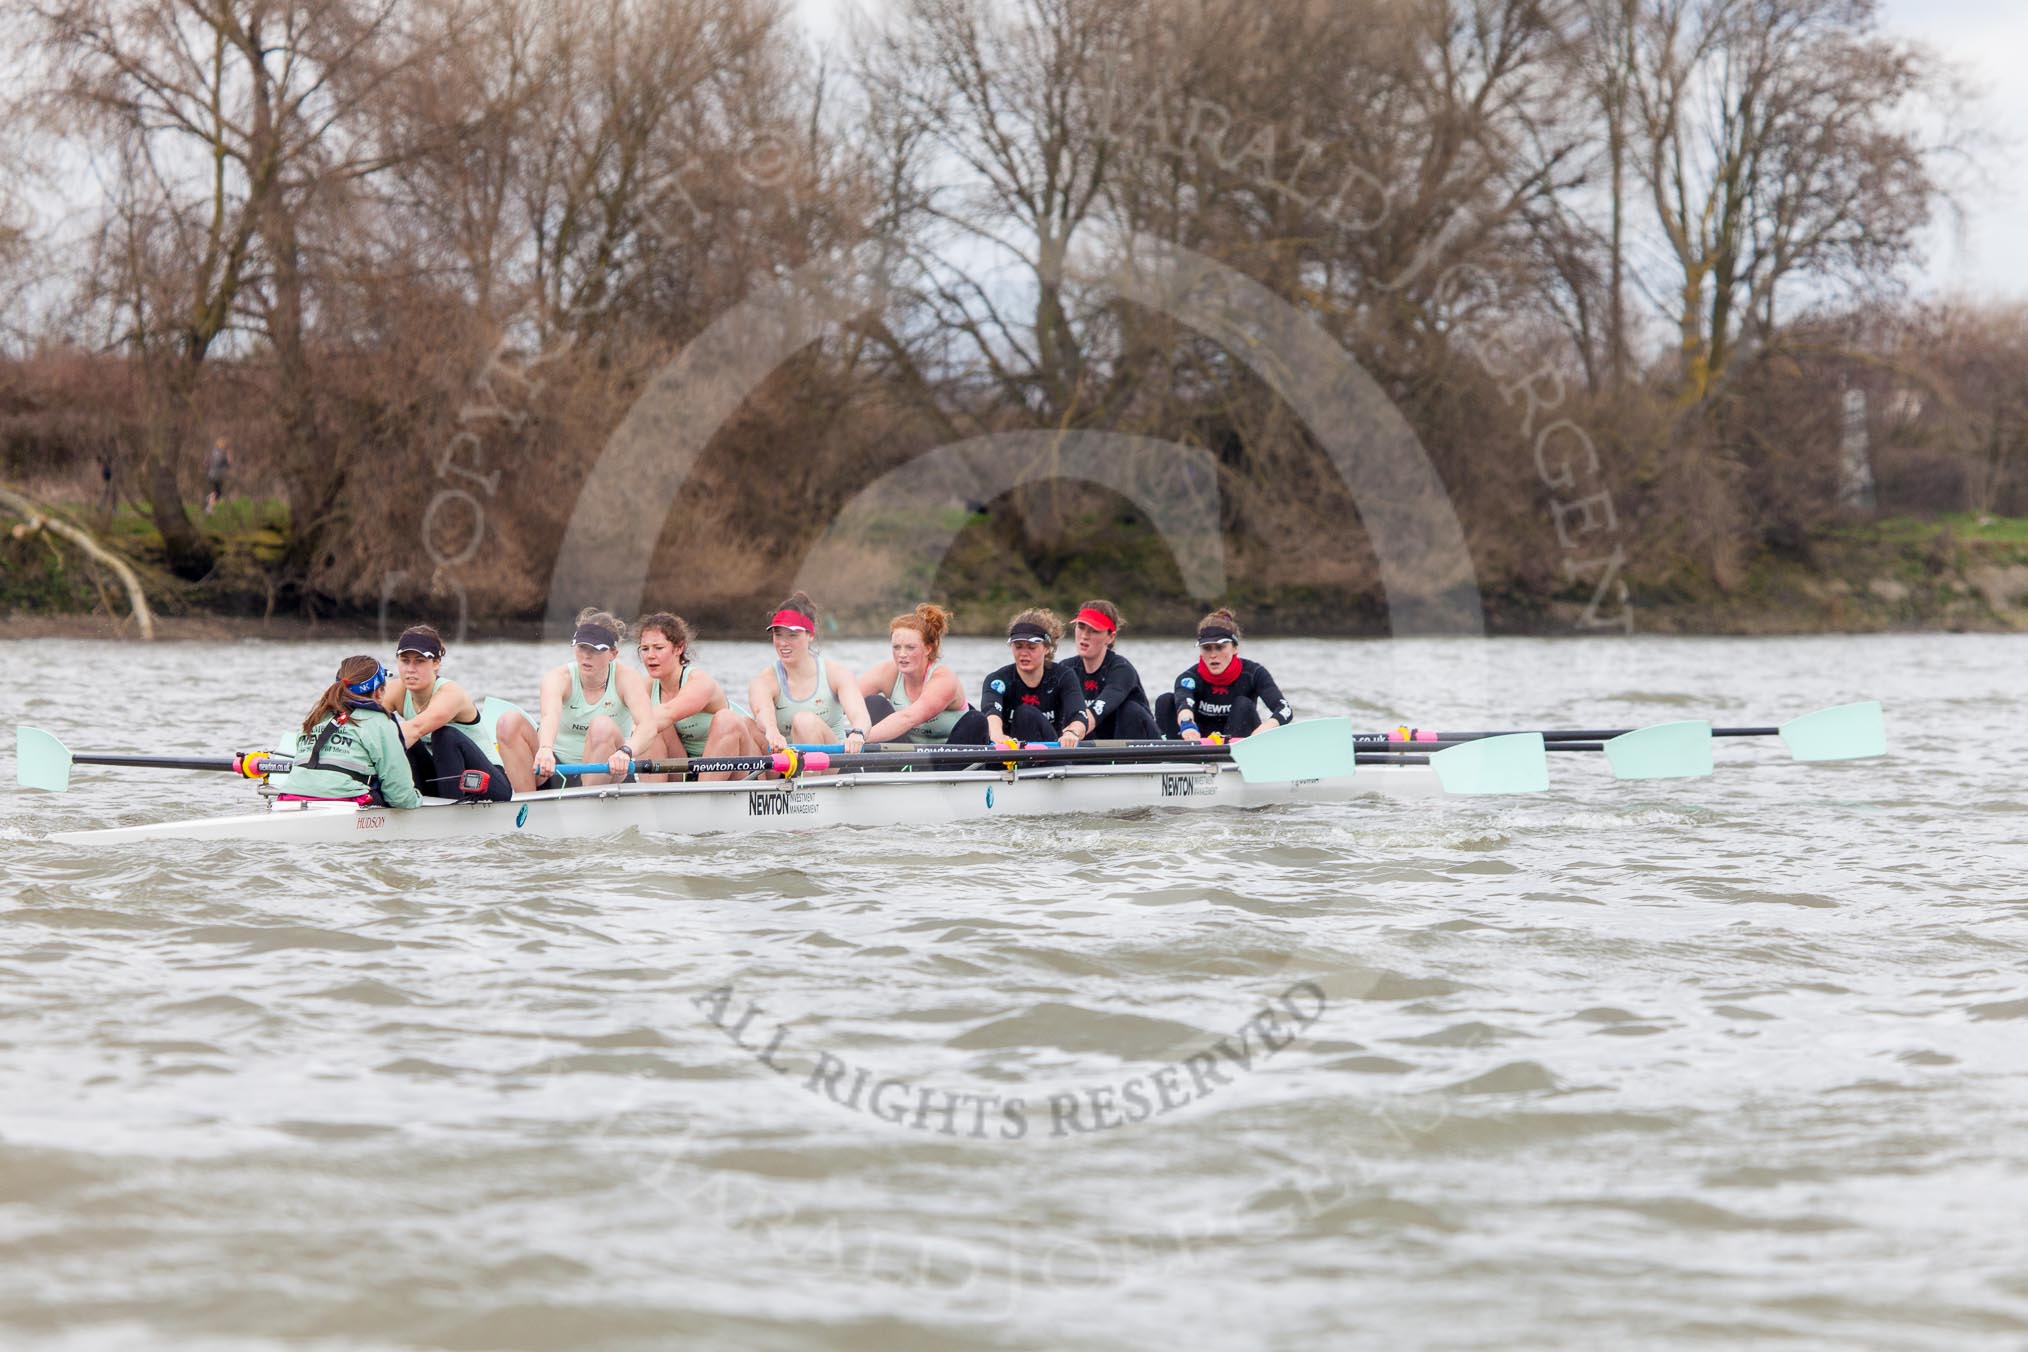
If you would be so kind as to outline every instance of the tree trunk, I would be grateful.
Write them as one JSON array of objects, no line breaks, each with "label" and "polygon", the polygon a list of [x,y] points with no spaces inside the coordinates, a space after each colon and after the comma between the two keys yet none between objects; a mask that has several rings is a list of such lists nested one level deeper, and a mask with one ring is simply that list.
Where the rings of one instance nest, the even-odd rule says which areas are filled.
[{"label": "tree trunk", "polygon": [[149,433],[145,481],[154,524],[162,540],[167,566],[174,575],[186,581],[198,581],[209,575],[215,565],[215,553],[209,540],[190,517],[181,491],[179,467],[192,423],[192,389],[195,374],[192,370],[189,381],[173,376],[165,413],[155,419]]}]

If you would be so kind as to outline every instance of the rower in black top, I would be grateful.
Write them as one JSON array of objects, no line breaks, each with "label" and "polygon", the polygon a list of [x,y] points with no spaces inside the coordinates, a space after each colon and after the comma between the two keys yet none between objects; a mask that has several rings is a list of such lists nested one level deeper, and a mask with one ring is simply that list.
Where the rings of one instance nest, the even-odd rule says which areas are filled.
[{"label": "rower in black top", "polygon": [[1081,607],[1073,623],[1078,655],[1058,664],[1080,684],[1084,708],[1078,719],[1065,728],[1061,739],[1066,746],[1094,739],[1157,740],[1157,724],[1136,669],[1113,647],[1124,623],[1116,606],[1105,600],[1092,600]]},{"label": "rower in black top", "polygon": [[1260,704],[1265,704],[1276,725],[1293,721],[1293,710],[1265,668],[1256,662],[1243,662],[1237,653],[1241,632],[1233,612],[1222,608],[1201,620],[1197,632],[1200,659],[1194,667],[1177,676],[1173,692],[1159,696],[1155,714],[1164,736],[1195,742],[1218,733],[1229,741],[1248,736],[1261,727]]},{"label": "rower in black top", "polygon": [[985,714],[990,739],[997,744],[1053,741],[1084,709],[1079,683],[1051,659],[1062,632],[1061,622],[1046,608],[1022,611],[1009,623],[1008,640],[1015,661],[991,673],[983,682],[980,709]]}]

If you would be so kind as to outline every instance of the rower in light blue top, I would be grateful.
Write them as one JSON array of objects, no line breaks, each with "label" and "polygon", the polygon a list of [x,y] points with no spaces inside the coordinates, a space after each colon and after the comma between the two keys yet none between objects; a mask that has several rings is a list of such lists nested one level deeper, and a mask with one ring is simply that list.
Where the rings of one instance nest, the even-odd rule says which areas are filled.
[{"label": "rower in light blue top", "polygon": [[427,624],[415,624],[404,630],[396,644],[398,683],[383,690],[383,700],[398,716],[417,784],[431,796],[455,797],[462,771],[475,768],[489,771],[494,781],[485,796],[498,799],[535,789],[536,727],[519,706],[501,698],[475,696],[441,674],[446,647],[437,629]]},{"label": "rower in light blue top", "polygon": [[564,787],[563,778],[555,773],[558,763],[608,762],[608,774],[585,773],[582,782],[593,786],[628,774],[626,742],[636,725],[652,719],[650,690],[643,674],[614,661],[627,627],[614,616],[591,607],[580,612],[573,635],[574,661],[553,669],[543,677],[536,768],[541,788]]},{"label": "rower in light blue top", "polygon": [[[745,711],[730,701],[717,681],[694,662],[691,655],[692,632],[681,616],[659,611],[640,620],[637,625],[639,654],[650,683],[651,718],[637,722],[627,740],[626,751],[636,759],[758,755],[766,749],[762,733]],[[735,777],[731,771],[699,774],[698,779],[721,780]],[[667,780],[667,774],[643,773],[639,778],[648,782]]]},{"label": "rower in light blue top", "polygon": [[863,748],[870,720],[858,682],[848,667],[815,653],[815,606],[806,593],[797,591],[775,609],[767,629],[778,659],[749,683],[749,703],[761,733],[771,750],[781,750],[792,742],[805,745],[842,743],[849,754]]},{"label": "rower in light blue top", "polygon": [[859,685],[872,720],[869,742],[905,742],[918,745],[983,744],[987,739],[986,715],[970,708],[961,679],[940,659],[940,643],[951,618],[942,607],[926,602],[890,621],[890,657],[863,672]]}]

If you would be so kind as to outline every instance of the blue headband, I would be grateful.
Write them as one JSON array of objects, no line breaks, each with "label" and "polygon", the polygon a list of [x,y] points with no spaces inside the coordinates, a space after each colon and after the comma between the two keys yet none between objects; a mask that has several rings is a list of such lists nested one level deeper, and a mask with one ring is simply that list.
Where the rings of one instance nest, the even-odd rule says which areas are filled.
[{"label": "blue headband", "polygon": [[370,678],[354,683],[346,683],[345,688],[354,695],[364,697],[371,696],[381,688],[389,678],[390,674],[385,668],[376,671]]}]

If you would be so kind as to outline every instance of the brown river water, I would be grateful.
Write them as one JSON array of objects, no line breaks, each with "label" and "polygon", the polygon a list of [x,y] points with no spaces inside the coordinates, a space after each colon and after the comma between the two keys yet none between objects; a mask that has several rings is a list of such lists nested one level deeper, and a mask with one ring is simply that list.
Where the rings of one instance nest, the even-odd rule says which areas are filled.
[{"label": "brown river water", "polygon": [[[90,850],[42,843],[52,829],[233,811],[250,791],[224,775],[80,769],[63,797],[0,786],[0,1348],[417,1348],[1638,1347],[2019,1348],[2028,1342],[2028,636],[1252,643],[1303,714],[1469,728],[1768,722],[1859,697],[1884,701],[1895,750],[1885,761],[1795,766],[1771,743],[1721,743],[1710,780],[1616,785],[1593,757],[1555,757],[1551,792],[1525,797],[1014,821],[761,837],[268,848],[190,842]],[[140,645],[0,643],[0,722],[43,725],[79,750],[224,751],[266,742],[304,711],[349,644]],[[446,674],[524,701],[561,646],[455,644]],[[1122,649],[1165,687],[1188,644],[1138,637]],[[706,639],[699,660],[742,685],[765,650]],[[946,654],[971,686],[1004,650],[964,640]],[[858,640],[831,645],[849,663],[881,651]]]}]

